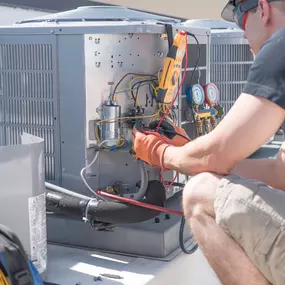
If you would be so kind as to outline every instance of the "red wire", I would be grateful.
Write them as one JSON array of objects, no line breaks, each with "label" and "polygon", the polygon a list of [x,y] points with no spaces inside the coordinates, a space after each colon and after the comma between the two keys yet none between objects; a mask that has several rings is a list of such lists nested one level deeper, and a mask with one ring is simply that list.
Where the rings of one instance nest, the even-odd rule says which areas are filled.
[{"label": "red wire", "polygon": [[185,57],[186,57],[184,69],[183,76],[178,88],[177,92],[173,100],[172,101],[170,106],[167,111],[161,118],[158,124],[157,129],[157,133],[159,129],[162,122],[170,111],[174,104],[178,96],[184,82],[186,75],[187,71],[188,57],[188,39],[186,34],[185,38],[186,40],[186,44]]},{"label": "red wire", "polygon": [[[156,131],[158,132],[159,129],[161,124],[167,115],[170,111],[174,104],[178,96],[184,82],[186,75],[187,71],[188,57],[188,41],[187,34],[185,40],[186,40],[186,44],[185,57],[186,57],[184,69],[183,75],[176,94],[173,100],[172,101],[170,106],[167,111],[161,118],[158,124]],[[160,168],[159,173],[160,171],[160,177],[165,188],[169,188],[172,186],[176,179],[178,175],[178,173],[177,171],[175,176],[169,185],[166,185],[162,174],[162,170]]]},{"label": "red wire", "polygon": [[97,194],[115,200],[122,202],[123,202],[137,206],[150,209],[161,212],[184,216],[183,212],[176,210],[165,208],[158,206],[150,204],[149,204],[135,200],[119,196],[111,194],[101,191],[97,190],[99,191],[96,191]]}]

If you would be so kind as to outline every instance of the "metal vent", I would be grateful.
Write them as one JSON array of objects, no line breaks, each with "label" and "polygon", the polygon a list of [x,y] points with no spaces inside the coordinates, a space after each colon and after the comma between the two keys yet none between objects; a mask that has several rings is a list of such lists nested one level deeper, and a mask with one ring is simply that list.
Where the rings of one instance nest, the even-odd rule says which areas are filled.
[{"label": "metal vent", "polygon": [[54,79],[53,76],[52,46],[48,44],[2,44],[0,47],[0,145],[16,144],[19,143],[19,137],[23,131],[45,139],[45,156],[46,180],[51,181],[55,181],[55,155],[56,155],[54,138],[55,132],[55,106],[53,90]]},{"label": "metal vent", "polygon": [[228,39],[229,43],[219,44],[211,44],[211,66],[210,75],[211,81],[215,83],[220,90],[220,96],[221,104],[225,109],[226,114],[233,105],[236,100],[241,93],[245,83],[247,79],[248,73],[253,61],[253,57],[248,44],[240,44],[230,43],[230,38]]},{"label": "metal vent", "polygon": [[212,45],[211,50],[211,58],[213,63],[220,62],[248,62],[246,61],[252,62],[253,58],[248,44],[239,44],[229,43],[227,44],[216,44]]}]

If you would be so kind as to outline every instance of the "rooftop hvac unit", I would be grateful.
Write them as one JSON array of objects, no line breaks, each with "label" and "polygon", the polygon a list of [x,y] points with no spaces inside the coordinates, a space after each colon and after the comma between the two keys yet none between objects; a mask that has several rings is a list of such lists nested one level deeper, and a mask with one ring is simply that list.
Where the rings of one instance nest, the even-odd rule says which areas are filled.
[{"label": "rooftop hvac unit", "polygon": [[226,113],[227,113],[242,91],[242,89],[247,79],[248,73],[253,61],[253,56],[247,41],[243,36],[244,32],[238,28],[238,26],[234,23],[228,22],[221,20],[189,20],[184,23],[185,26],[206,27],[211,29],[211,41],[210,48],[211,52],[210,59],[210,80],[217,85],[220,91],[220,103],[224,108]]},{"label": "rooftop hvac unit", "polygon": [[[209,49],[210,29],[194,27],[184,27],[181,22],[175,19],[135,11],[122,7],[84,7],[74,10],[23,21],[14,25],[0,28],[0,145],[17,144],[20,133],[25,132],[45,139],[45,180],[86,195],[93,189],[103,189],[122,196],[137,199],[144,196],[148,183],[147,179],[161,182],[160,172],[133,159],[129,152],[132,144],[132,130],[135,120],[142,119],[147,123],[157,116],[157,105],[153,94],[164,63],[164,59],[169,50],[169,41],[181,27],[196,35],[200,47],[201,55],[198,67],[201,71],[200,84],[207,84],[209,80]],[[179,241],[173,237],[173,229],[179,229],[179,218],[175,217],[166,220],[165,215],[160,218],[164,221],[160,228],[152,221],[117,230],[115,234],[109,235],[104,232],[96,233],[95,239],[93,229],[74,222],[52,217],[49,218],[49,240],[57,242],[131,253],[162,257],[179,247]],[[192,123],[187,115],[188,105],[181,95],[173,108],[172,119],[189,129]],[[188,36],[189,58],[186,67],[186,82],[190,83],[194,67],[197,63],[198,53],[196,39]],[[172,196],[177,205],[172,207],[180,207],[180,201],[175,194],[178,190],[173,187],[166,190],[167,202]],[[164,181],[172,181],[176,173],[168,170],[164,175]],[[180,92],[185,94],[186,84]],[[110,214],[111,219],[120,218]],[[197,82],[197,74],[192,80]],[[169,33],[169,23],[172,27]],[[152,239],[151,245],[147,240]]]}]

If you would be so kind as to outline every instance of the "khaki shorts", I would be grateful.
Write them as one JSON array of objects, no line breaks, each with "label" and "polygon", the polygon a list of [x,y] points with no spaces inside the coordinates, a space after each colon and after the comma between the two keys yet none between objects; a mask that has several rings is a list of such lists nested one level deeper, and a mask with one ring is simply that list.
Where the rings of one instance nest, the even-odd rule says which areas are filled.
[{"label": "khaki shorts", "polygon": [[274,189],[261,182],[249,179],[236,175],[227,175],[220,181],[214,206],[216,214],[216,221],[245,251],[248,256],[255,265],[272,284],[279,285],[285,285],[285,191]]}]

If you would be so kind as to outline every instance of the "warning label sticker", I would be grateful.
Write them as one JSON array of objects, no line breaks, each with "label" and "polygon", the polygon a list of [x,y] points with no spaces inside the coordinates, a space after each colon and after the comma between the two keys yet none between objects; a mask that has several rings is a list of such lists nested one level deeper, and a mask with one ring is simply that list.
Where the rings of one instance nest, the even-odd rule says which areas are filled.
[{"label": "warning label sticker", "polygon": [[30,258],[33,263],[36,267],[40,274],[46,269],[47,261],[47,241],[46,218],[46,200],[45,193],[34,197],[29,198],[29,211],[30,233],[30,245],[31,247]]}]

